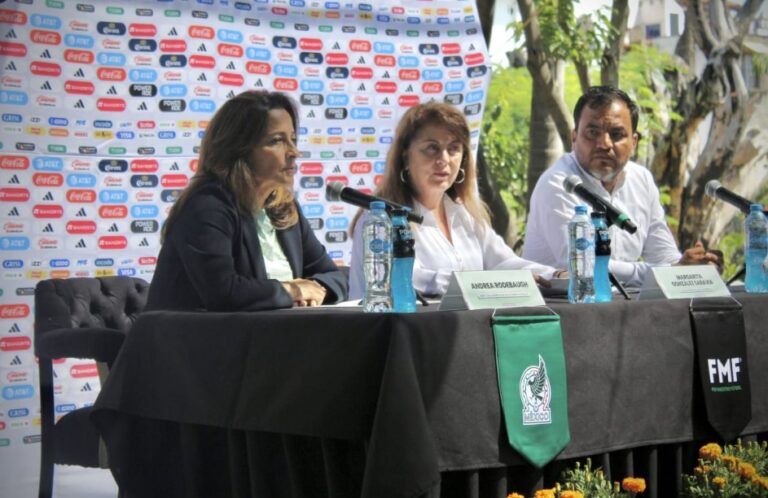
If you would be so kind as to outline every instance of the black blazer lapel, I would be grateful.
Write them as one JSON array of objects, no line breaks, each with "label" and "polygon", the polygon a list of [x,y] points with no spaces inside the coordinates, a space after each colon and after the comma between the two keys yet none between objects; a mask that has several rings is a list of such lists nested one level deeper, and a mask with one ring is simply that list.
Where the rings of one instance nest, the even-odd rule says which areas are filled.
[{"label": "black blazer lapel", "polygon": [[300,224],[298,223],[287,229],[276,231],[278,240],[289,263],[293,272],[294,278],[301,278],[303,273],[303,256],[301,239]]}]

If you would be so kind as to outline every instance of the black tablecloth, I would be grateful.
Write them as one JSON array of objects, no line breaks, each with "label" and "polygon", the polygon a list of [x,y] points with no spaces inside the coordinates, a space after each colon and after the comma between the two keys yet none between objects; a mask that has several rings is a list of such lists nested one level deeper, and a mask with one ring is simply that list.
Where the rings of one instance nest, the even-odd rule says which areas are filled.
[{"label": "black tablecloth", "polygon": [[[112,469],[122,489],[141,495],[180,494],[192,496],[284,495],[273,487],[292,479],[293,490],[284,493],[297,496],[323,489],[323,496],[393,497],[422,495],[439,483],[441,471],[501,467],[524,463],[507,443],[499,404],[490,310],[455,312],[424,311],[414,314],[363,314],[358,309],[324,308],[252,313],[205,313],[149,312],[137,320],[97,401],[94,419],[107,441]],[[697,386],[688,301],[652,300],[589,305],[549,304],[561,317],[567,368],[571,442],[559,459],[634,447],[715,437],[707,424]],[[768,298],[742,294],[735,297],[743,304],[752,392],[752,420],[743,434],[768,431],[768,336]],[[299,474],[317,465],[339,465],[325,470],[335,483],[319,482]],[[497,310],[497,314],[532,314],[541,309]],[[190,463],[190,451],[208,456]],[[250,467],[251,473],[234,471],[237,466]],[[307,443],[314,438],[322,438],[322,444]],[[274,434],[298,436],[287,439]]]}]

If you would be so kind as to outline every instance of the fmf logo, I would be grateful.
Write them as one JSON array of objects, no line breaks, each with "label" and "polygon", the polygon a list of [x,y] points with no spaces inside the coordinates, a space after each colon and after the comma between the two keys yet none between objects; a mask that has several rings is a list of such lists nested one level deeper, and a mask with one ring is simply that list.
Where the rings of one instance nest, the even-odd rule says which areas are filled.
[{"label": "fmf logo", "polygon": [[739,372],[741,371],[740,366],[742,362],[742,358],[738,357],[733,358],[728,358],[723,362],[719,359],[711,358],[707,360],[710,383],[713,384],[729,384],[738,383]]}]

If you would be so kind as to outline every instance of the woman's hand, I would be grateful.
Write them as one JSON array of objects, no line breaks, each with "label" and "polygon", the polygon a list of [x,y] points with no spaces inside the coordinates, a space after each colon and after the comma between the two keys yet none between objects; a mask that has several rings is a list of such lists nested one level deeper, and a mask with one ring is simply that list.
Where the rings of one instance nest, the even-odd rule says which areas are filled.
[{"label": "woman's hand", "polygon": [[324,301],[327,291],[322,285],[315,281],[306,279],[296,279],[286,282],[281,282],[287,292],[291,295],[294,305],[300,307],[311,306],[313,307],[320,306]]}]

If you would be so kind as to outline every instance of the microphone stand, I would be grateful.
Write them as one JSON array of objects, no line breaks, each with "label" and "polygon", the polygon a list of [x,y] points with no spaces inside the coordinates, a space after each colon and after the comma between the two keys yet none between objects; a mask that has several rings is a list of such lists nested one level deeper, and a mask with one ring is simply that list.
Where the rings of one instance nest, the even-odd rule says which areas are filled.
[{"label": "microphone stand", "polygon": [[631,300],[631,299],[627,292],[619,280],[615,276],[612,272],[609,271],[608,274],[611,284],[615,286],[623,296],[627,300]]}]

